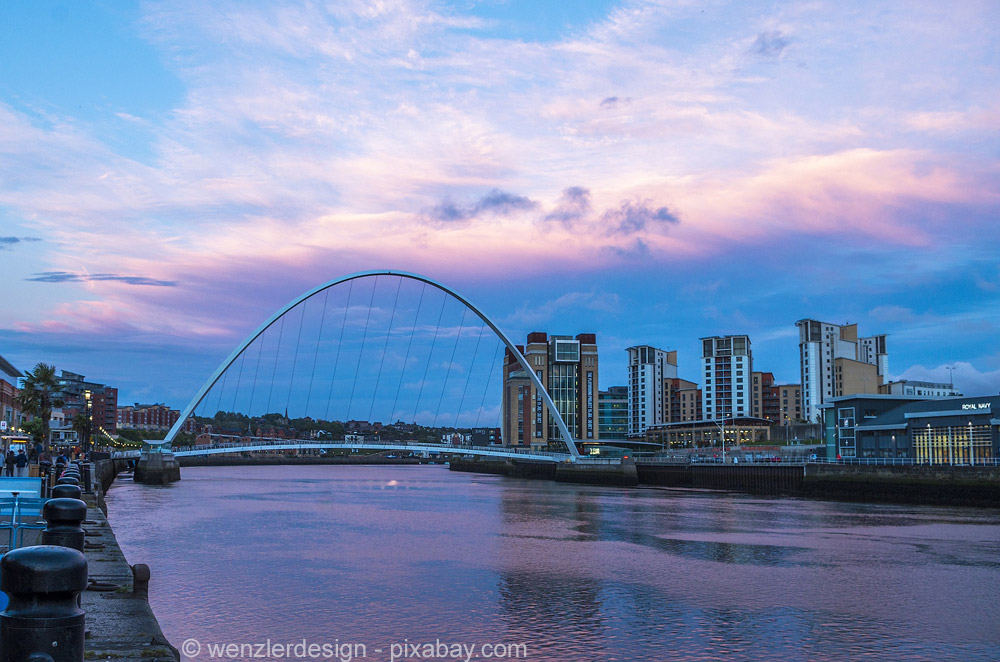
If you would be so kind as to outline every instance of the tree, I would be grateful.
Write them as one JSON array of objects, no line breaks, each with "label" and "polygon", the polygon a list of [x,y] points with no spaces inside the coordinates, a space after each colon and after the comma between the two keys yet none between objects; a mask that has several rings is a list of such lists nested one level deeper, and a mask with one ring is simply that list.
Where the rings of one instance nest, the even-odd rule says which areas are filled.
[{"label": "tree", "polygon": [[56,395],[59,389],[54,366],[38,363],[33,370],[26,373],[17,397],[18,404],[23,412],[41,420],[41,438],[47,447],[50,442],[50,420],[53,407],[61,407],[63,403]]},{"label": "tree", "polygon": [[90,432],[90,422],[86,414],[80,413],[75,415],[72,421],[72,429],[76,432],[82,448],[87,448],[88,446],[89,439],[87,438]]}]

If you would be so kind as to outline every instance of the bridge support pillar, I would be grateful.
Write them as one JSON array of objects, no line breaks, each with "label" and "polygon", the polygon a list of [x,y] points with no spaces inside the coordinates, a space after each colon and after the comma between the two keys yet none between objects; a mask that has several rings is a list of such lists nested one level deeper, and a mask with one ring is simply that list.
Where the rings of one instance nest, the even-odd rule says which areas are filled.
[{"label": "bridge support pillar", "polygon": [[136,465],[133,478],[134,482],[155,485],[162,485],[172,483],[180,480],[180,467],[173,454],[159,446],[144,445]]},{"label": "bridge support pillar", "polygon": [[638,476],[635,462],[628,458],[624,458],[619,462],[611,463],[599,462],[588,462],[586,457],[571,463],[561,463],[556,466],[555,481],[560,482],[585,483],[602,485],[623,486],[634,486],[638,484]]}]

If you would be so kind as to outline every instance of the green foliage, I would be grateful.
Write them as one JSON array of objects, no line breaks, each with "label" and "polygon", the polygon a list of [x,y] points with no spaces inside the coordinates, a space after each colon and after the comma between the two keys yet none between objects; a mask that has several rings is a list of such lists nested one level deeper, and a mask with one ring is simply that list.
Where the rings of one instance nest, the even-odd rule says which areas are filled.
[{"label": "green foliage", "polygon": [[63,403],[56,395],[59,389],[54,366],[38,363],[33,370],[26,373],[22,380],[22,384],[17,396],[18,405],[24,413],[31,415],[35,419],[39,419],[41,424],[40,440],[48,444],[50,435],[49,424],[53,407],[60,407]]},{"label": "green foliage", "polygon": [[23,430],[32,437],[33,442],[38,443],[43,443],[46,435],[46,431],[42,421],[40,418],[34,418],[22,425]]}]

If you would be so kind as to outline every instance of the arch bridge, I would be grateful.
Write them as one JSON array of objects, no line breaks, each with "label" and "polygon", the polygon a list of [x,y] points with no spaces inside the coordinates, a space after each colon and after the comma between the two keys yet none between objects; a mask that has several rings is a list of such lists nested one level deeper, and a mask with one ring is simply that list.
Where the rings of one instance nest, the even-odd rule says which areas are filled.
[{"label": "arch bridge", "polygon": [[[397,450],[417,450],[422,453],[456,453],[493,457],[527,459],[548,462],[575,462],[586,459],[581,456],[575,439],[542,381],[518,348],[490,317],[466,298],[445,285],[421,275],[393,270],[377,270],[356,273],[329,281],[302,294],[279,309],[243,340],[204,383],[182,412],[163,440],[145,442],[140,457],[140,463],[145,459],[150,467],[170,465],[172,456],[205,455],[230,452],[248,452],[283,449],[291,450],[324,448],[331,449],[355,448]],[[424,291],[428,286],[444,294],[441,306],[442,314],[448,298],[462,304],[462,325],[458,330],[455,348],[465,328],[466,314],[471,313],[483,323],[476,346],[477,352],[485,327],[489,328],[510,355],[519,364],[525,378],[530,381],[545,408],[558,436],[552,439],[565,445],[566,452],[548,452],[508,446],[453,446],[407,442],[390,443],[376,442],[326,442],[281,440],[281,445],[272,440],[254,439],[238,447],[213,445],[205,448],[189,449],[173,448],[174,441],[186,422],[205,401],[210,391],[223,379],[219,402],[226,387],[227,373],[239,359],[238,376],[242,378],[245,363],[248,363],[247,349],[275,325],[279,324],[278,345],[274,355],[276,367],[281,349],[281,340],[286,318],[291,311],[301,309],[297,320],[293,317],[288,324],[298,323],[298,338],[295,345],[291,369],[294,379],[296,362],[299,356],[299,343],[302,339],[303,321],[306,316],[305,303],[322,294],[323,311],[313,361],[306,407],[313,388],[312,377],[317,371],[320,344],[323,339],[323,323],[327,314],[326,305],[332,289],[343,284],[349,285],[340,331],[342,344],[344,327],[348,324],[348,312],[351,308],[351,292],[355,282],[367,279],[375,279],[366,315],[358,315],[366,321],[357,363],[360,368],[369,331],[367,325],[374,309],[372,305],[380,276],[398,279],[389,327],[385,337],[386,348],[392,333],[400,333],[399,327],[393,329],[393,322],[396,318],[395,302],[400,298],[400,286],[404,280],[422,284],[420,302],[424,301]],[[377,396],[384,369],[380,363],[372,399]],[[255,381],[260,367],[263,341],[258,345],[257,366],[252,370]],[[401,384],[411,352],[408,344],[399,379]],[[434,351],[433,341],[423,375],[426,380]],[[337,380],[337,367],[335,363],[330,388],[331,398],[334,384]],[[355,372],[355,382],[350,389],[350,402],[356,402],[354,391],[358,378]],[[410,344],[418,327],[416,318],[410,331]],[[434,332],[435,343],[441,326],[440,314]],[[441,393],[442,400],[449,380],[446,376]],[[270,390],[274,388],[273,380],[268,392],[268,407],[271,403]],[[254,396],[251,392],[249,409],[253,408]],[[471,380],[471,370],[466,382],[466,390]],[[385,363],[386,353],[384,347],[381,361]],[[290,382],[287,392],[290,399],[292,387]],[[417,317],[420,317],[420,303],[417,304]],[[394,416],[395,401],[389,415]],[[399,398],[399,385],[395,394]],[[347,400],[346,395],[342,395],[341,400]],[[417,395],[417,407],[421,403]],[[339,359],[340,343],[337,347]],[[455,357],[453,350],[452,363]]]}]

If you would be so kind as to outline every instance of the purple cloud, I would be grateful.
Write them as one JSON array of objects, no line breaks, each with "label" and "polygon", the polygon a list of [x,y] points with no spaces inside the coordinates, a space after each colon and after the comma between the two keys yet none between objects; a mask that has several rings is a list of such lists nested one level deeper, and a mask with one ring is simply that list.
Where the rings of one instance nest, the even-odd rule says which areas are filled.
[{"label": "purple cloud", "polygon": [[495,188],[474,203],[462,205],[446,200],[432,208],[427,214],[433,220],[449,223],[469,220],[484,214],[490,214],[498,216],[508,216],[515,212],[529,210],[537,206],[537,203],[526,197],[517,195]]},{"label": "purple cloud", "polygon": [[662,225],[677,225],[680,221],[676,214],[666,207],[653,208],[648,201],[636,202],[624,201],[619,208],[606,210],[601,218],[601,223],[605,226],[605,230],[608,235],[631,235],[645,230],[647,226]]},{"label": "purple cloud", "polygon": [[164,287],[175,287],[179,283],[168,280],[161,280],[143,276],[130,276],[111,274],[79,274],[62,271],[37,272],[31,277],[23,280],[29,281],[51,283],[80,282],[99,282],[103,281],[118,282],[130,285],[140,285]]}]

